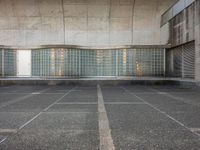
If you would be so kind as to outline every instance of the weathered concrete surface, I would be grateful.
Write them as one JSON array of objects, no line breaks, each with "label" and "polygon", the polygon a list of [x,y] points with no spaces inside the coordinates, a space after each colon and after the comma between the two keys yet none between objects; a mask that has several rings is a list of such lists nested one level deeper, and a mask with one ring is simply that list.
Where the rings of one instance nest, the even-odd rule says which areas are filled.
[{"label": "weathered concrete surface", "polygon": [[[6,86],[0,86],[0,117],[0,149],[3,150],[64,150],[68,149],[85,150],[100,150],[101,138],[102,133],[98,132],[103,125],[109,124],[109,129],[111,132],[110,140],[113,140],[113,149],[140,149],[147,150],[151,149],[158,150],[166,150],[171,149],[182,150],[199,149],[200,145],[199,133],[200,125],[199,114],[200,116],[199,88],[185,88],[177,86],[141,86],[137,85],[133,86],[129,85],[119,86],[100,86],[102,92],[98,92],[96,84],[95,86]],[[22,101],[15,102],[15,97],[25,93],[34,96],[28,97]],[[9,100],[14,103],[1,108],[6,102],[3,100],[6,98],[5,94],[10,94]],[[98,119],[99,113],[103,113],[107,114],[106,122]],[[90,96],[93,100],[93,102],[87,100]],[[105,101],[98,100],[98,96]],[[42,94],[41,90],[46,90]]]},{"label": "weathered concrete surface", "polygon": [[70,44],[91,46],[92,45],[150,45],[160,45],[160,16],[168,7],[177,0],[102,0],[75,0],[77,1],[69,0],[0,0],[0,45],[22,46],[31,47],[37,45],[60,44]]},{"label": "weathered concrete surface", "polygon": [[[197,0],[190,5],[189,6],[188,5],[189,1],[180,0],[175,6],[174,4],[173,10],[175,11],[169,11],[173,9],[171,8],[168,12],[168,17],[170,16],[177,11],[178,14],[161,27],[161,43],[164,44],[169,44],[173,46],[174,47],[191,41],[196,40],[198,41],[198,37],[199,31],[195,31],[199,29],[197,28],[199,27],[195,27],[199,25],[199,15],[200,17],[199,10],[199,1]],[[188,7],[184,8],[186,7],[184,5],[188,6]],[[165,19],[165,15],[164,18],[162,19]]]},{"label": "weathered concrete surface", "polygon": [[161,27],[161,44],[165,45],[170,43],[170,26],[169,22],[167,23]]},{"label": "weathered concrete surface", "polygon": [[[161,33],[162,37],[161,38],[162,44],[170,44],[174,47],[175,46],[189,42],[193,40],[195,40],[195,21],[196,23],[195,14],[195,8],[196,4],[194,3],[188,7],[183,10],[174,17],[166,24],[161,27]],[[180,11],[178,7],[178,4],[180,5],[179,7],[181,7],[182,3],[183,3],[184,5],[184,1],[179,1],[180,3],[177,3],[177,8],[173,10],[175,11],[175,10],[179,12]]]},{"label": "weathered concrete surface", "polygon": [[196,50],[195,48],[196,53],[196,57],[195,55],[196,60],[195,69],[196,67],[195,75],[195,79],[198,81],[200,81],[200,25],[199,25],[197,26],[196,26],[195,30],[196,34],[195,38],[196,36],[196,40],[195,43],[196,41],[195,45],[197,46],[195,46]]},{"label": "weathered concrete surface", "polygon": [[196,59],[196,64],[195,66],[196,70],[195,77],[196,81],[200,82],[200,1],[197,0],[195,3],[196,3],[196,10],[195,17],[196,15],[195,21],[196,19],[195,30],[195,43],[196,57],[195,55]]},{"label": "weathered concrete surface", "polygon": [[[168,23],[161,27],[161,43],[164,44],[169,44],[173,47],[179,46],[183,44],[185,44],[192,41],[195,41],[195,67],[194,65],[195,71],[195,80],[199,82],[200,80],[200,32],[200,1],[198,0],[194,1],[189,7],[187,7],[178,14],[168,22]],[[180,11],[181,5],[183,5],[184,0],[183,1],[179,1],[176,6],[178,12]],[[170,14],[172,12],[169,12],[169,16]],[[180,5],[180,8],[177,7]]]}]

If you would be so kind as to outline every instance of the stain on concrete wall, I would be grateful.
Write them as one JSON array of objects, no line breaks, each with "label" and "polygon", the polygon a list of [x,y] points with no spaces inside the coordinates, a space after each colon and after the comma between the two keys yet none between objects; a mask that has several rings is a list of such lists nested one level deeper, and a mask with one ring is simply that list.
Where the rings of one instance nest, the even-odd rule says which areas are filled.
[{"label": "stain on concrete wall", "polygon": [[[161,35],[164,35],[161,37],[163,44],[169,44],[176,49],[179,48],[176,46],[182,45],[191,41],[195,41],[195,79],[198,81],[200,81],[200,1],[198,0],[197,0],[194,2],[183,10],[183,11],[180,12],[174,17],[166,24],[161,27],[161,31],[162,31]],[[187,53],[190,54],[193,52],[191,50],[191,53]],[[189,61],[187,62],[192,62],[190,61]]]},{"label": "stain on concrete wall", "polygon": [[[171,44],[172,46],[172,47],[180,45],[191,41],[195,40],[195,26],[198,20],[198,19],[194,18],[196,17],[195,14],[197,9],[196,8],[195,2],[193,2],[193,3],[181,11],[166,23],[167,24],[162,25],[161,30],[162,34],[161,32],[162,37],[161,38],[162,44]],[[175,8],[173,7],[174,9],[172,10],[176,10]],[[165,18],[161,19],[164,20],[165,20]],[[165,17],[166,15],[162,16]],[[178,7],[177,10],[178,12]],[[177,4],[179,4],[178,2]],[[176,6],[175,4],[174,6]]]},{"label": "stain on concrete wall", "polygon": [[194,3],[191,5],[183,11],[181,12],[170,21],[170,41],[169,41],[172,46],[176,46],[190,41],[194,40],[195,24],[195,3]]}]

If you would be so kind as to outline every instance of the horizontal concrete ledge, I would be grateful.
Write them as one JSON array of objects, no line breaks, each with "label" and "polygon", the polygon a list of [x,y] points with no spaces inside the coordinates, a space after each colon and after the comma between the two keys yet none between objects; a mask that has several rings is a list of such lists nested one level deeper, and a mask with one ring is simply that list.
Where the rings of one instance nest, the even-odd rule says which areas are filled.
[{"label": "horizontal concrete ledge", "polygon": [[106,49],[104,50],[109,49],[109,50],[112,49],[120,49],[124,48],[129,49],[134,49],[138,48],[138,49],[142,48],[140,49],[145,48],[161,48],[165,49],[166,48],[170,48],[170,45],[120,45],[116,46],[118,45],[114,46],[86,46],[70,45],[44,45],[40,47],[45,48],[49,48],[56,47],[54,48],[58,47],[69,48],[86,49]]},{"label": "horizontal concrete ledge", "polygon": [[195,80],[191,79],[172,78],[162,77],[132,77],[128,76],[116,77],[104,76],[106,77],[92,77],[88,76],[90,77],[0,77],[0,80],[41,80],[39,81],[44,80],[52,80],[50,81],[55,80],[55,81],[62,80],[71,80],[69,81],[74,80],[84,80],[88,81],[101,80],[106,80],[104,81],[111,80],[126,80],[130,81],[135,80],[145,80],[150,81],[148,80],[157,81],[162,81],[160,80],[167,81],[169,80],[174,81],[180,81],[191,82],[195,82]]},{"label": "horizontal concrete ledge", "polygon": [[12,46],[0,45],[0,48],[5,49],[17,49],[24,50],[31,49],[35,49],[52,48],[63,48],[80,49],[84,49],[95,50],[102,49],[106,50],[117,49],[142,49],[157,48],[166,49],[172,47],[169,45],[122,45],[106,46],[89,46],[73,45],[46,45],[30,46]]},{"label": "horizontal concrete ledge", "polygon": [[199,83],[194,81],[196,80],[185,79],[173,78],[164,78],[144,77],[102,77],[100,78],[56,78],[58,79],[54,78],[0,78],[0,84],[3,85],[11,85],[15,84],[22,85],[69,85],[67,84],[94,85],[98,84],[105,85],[151,85],[174,85],[193,86],[197,86],[198,84]]}]

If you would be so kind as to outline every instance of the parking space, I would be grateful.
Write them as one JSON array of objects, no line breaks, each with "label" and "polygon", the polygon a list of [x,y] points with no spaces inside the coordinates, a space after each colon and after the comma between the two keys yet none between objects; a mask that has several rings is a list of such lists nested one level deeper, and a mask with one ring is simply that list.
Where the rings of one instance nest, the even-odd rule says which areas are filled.
[{"label": "parking space", "polygon": [[[0,109],[1,116],[0,131],[4,131],[4,133],[1,137],[1,149],[17,149],[21,150],[30,149],[73,149],[98,149],[99,145],[98,126],[97,99],[97,91],[95,86],[93,90],[88,87],[62,86],[47,86],[40,90],[32,90],[26,93],[30,96],[23,99],[17,101],[13,96],[12,102],[4,106]],[[91,98],[93,103],[88,103],[88,98]],[[12,129],[16,132],[8,133],[8,130]],[[13,89],[11,86],[7,88]],[[21,86],[19,89],[21,90]]]},{"label": "parking space", "polygon": [[106,148],[113,149],[142,149],[146,150],[153,149],[155,150],[166,149],[186,150],[191,149],[199,149],[200,145],[200,109],[198,96],[200,90],[197,88],[185,88],[174,86],[142,86],[136,85],[130,86],[125,86],[4,86],[0,87],[0,149],[5,150],[15,149],[16,150],[55,150],[74,149],[79,150],[88,149],[92,150]]},{"label": "parking space", "polygon": [[[169,86],[120,86],[120,88],[113,90],[114,88],[102,87],[103,95],[106,97],[105,102],[106,108],[112,133],[113,142],[116,149],[159,149],[178,149],[182,150],[195,149],[199,149],[200,145],[200,137],[197,132],[200,127],[199,116],[200,107],[183,101],[190,101],[186,96],[184,100],[177,97],[170,96],[172,92],[189,94],[198,95],[198,89],[191,89],[179,87]],[[132,100],[136,103],[125,103],[130,96],[132,94]],[[121,103],[106,103],[108,101],[119,101],[119,98]],[[107,95],[111,94],[110,95],[114,94],[114,97]],[[196,133],[193,129],[197,129]]]}]

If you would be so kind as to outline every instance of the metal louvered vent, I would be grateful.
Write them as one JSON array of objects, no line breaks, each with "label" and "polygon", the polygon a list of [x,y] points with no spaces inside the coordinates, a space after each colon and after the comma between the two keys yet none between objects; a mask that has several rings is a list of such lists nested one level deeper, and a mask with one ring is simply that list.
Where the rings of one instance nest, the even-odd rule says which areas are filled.
[{"label": "metal louvered vent", "polygon": [[194,79],[195,75],[195,44],[194,42],[190,42],[190,43],[185,44],[178,47],[167,50],[166,55],[166,72],[167,76],[172,77],[189,78],[190,78]]},{"label": "metal louvered vent", "polygon": [[194,42],[183,46],[183,58],[184,62],[183,67],[184,67],[183,70],[183,77],[186,78],[194,78],[195,76],[195,46]]},{"label": "metal louvered vent", "polygon": [[173,52],[174,56],[173,63],[174,61],[174,76],[177,77],[181,77],[182,75],[182,60],[183,62],[182,57],[182,47],[179,47],[175,48]]}]

